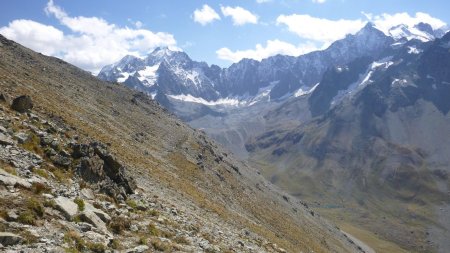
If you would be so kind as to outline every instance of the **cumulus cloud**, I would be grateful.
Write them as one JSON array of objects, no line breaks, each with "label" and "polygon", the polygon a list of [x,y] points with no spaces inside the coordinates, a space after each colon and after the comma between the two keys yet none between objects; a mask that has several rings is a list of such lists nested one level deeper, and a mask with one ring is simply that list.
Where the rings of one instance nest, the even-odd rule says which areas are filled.
[{"label": "cumulus cloud", "polygon": [[233,51],[226,47],[218,49],[216,53],[219,59],[225,60],[233,62],[237,62],[244,58],[259,60],[272,56],[279,54],[285,55],[298,56],[318,49],[314,43],[309,42],[295,46],[295,45],[276,39],[274,40],[268,40],[265,46],[258,44],[255,47],[255,49],[241,50]]},{"label": "cumulus cloud", "polygon": [[313,17],[309,15],[292,14],[294,15],[280,15],[275,22],[279,25],[286,25],[289,31],[293,32],[302,38],[328,44],[339,39],[345,38],[346,34],[358,32],[367,22],[360,19],[352,20],[343,19],[335,20]]},{"label": "cumulus cloud", "polygon": [[257,0],[255,1],[259,4],[271,2],[273,0]]},{"label": "cumulus cloud", "polygon": [[[60,49],[63,44],[64,40],[64,36],[63,32],[55,28],[56,27],[46,25],[30,20],[19,19],[13,21],[6,27],[0,28],[0,33],[6,37],[14,40],[23,44],[24,46],[32,48],[37,51],[47,55],[53,55],[58,54]],[[50,45],[56,45],[54,46],[48,46]]]},{"label": "cumulus cloud", "polygon": [[446,23],[439,19],[435,18],[430,15],[426,13],[418,12],[412,16],[405,12],[401,13],[390,14],[384,13],[380,15],[374,15],[370,13],[363,13],[367,19],[375,24],[377,28],[384,32],[388,32],[389,29],[400,24],[403,24],[412,27],[417,24],[421,22],[427,23],[433,27],[433,29],[437,29],[442,27],[446,25]]},{"label": "cumulus cloud", "polygon": [[128,54],[139,56],[145,55],[156,47],[161,46],[168,46],[176,49],[176,41],[172,34],[161,32],[156,33],[149,30],[138,28],[142,25],[136,24],[136,28],[120,27],[109,23],[105,20],[97,17],[71,17],[61,8],[57,6],[50,0],[45,9],[46,13],[51,17],[55,17],[62,25],[68,28],[70,32],[65,34],[60,30],[53,26],[46,25],[30,20],[14,20],[7,26],[0,28],[0,33],[7,37],[20,43],[32,49],[45,54],[59,57],[79,67],[97,73],[104,66],[113,62],[117,61],[122,57]]},{"label": "cumulus cloud", "polygon": [[221,6],[221,8],[222,14],[226,17],[230,16],[232,18],[234,26],[241,26],[248,23],[255,24],[259,23],[258,22],[258,16],[243,8],[239,6],[234,7],[226,6]]},{"label": "cumulus cloud", "polygon": [[326,2],[326,0],[312,0],[313,3],[317,3],[321,4]]},{"label": "cumulus cloud", "polygon": [[216,20],[220,20],[220,16],[219,15],[214,9],[209,6],[205,4],[206,5],[203,5],[202,9],[196,9],[193,14],[193,18],[195,22],[199,23],[204,26]]}]

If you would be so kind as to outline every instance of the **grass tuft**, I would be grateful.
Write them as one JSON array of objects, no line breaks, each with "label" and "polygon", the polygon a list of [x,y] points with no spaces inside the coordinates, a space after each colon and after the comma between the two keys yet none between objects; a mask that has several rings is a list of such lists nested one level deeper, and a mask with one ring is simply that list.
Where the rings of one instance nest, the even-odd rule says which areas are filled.
[{"label": "grass tuft", "polygon": [[158,239],[154,239],[151,243],[154,249],[158,251],[167,252],[172,252],[173,247],[170,243],[166,242],[164,242]]},{"label": "grass tuft", "polygon": [[117,234],[121,234],[125,231],[130,229],[131,223],[129,219],[123,217],[117,216],[115,217],[113,217],[109,225],[113,232]]},{"label": "grass tuft", "polygon": [[84,211],[85,207],[85,203],[83,199],[77,197],[77,198],[74,199],[74,203],[76,203],[78,207],[79,212],[80,211]]}]

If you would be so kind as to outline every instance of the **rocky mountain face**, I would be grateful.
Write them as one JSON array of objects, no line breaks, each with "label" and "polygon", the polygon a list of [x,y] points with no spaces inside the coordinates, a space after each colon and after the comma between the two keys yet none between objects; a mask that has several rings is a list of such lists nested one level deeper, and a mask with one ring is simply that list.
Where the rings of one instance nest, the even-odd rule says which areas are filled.
[{"label": "rocky mountain face", "polygon": [[[244,59],[224,69],[214,65],[209,66],[205,63],[193,61],[183,52],[175,52],[165,48],[158,48],[144,59],[140,59],[132,56],[127,56],[117,63],[104,67],[98,75],[102,80],[124,83],[128,86],[150,94],[157,94],[168,96],[188,95],[208,101],[215,101],[226,98],[236,98],[240,100],[254,100],[260,93],[261,89],[269,89],[266,95],[273,99],[288,98],[301,88],[305,90],[310,88],[319,82],[324,72],[329,68],[338,64],[346,63],[361,57],[371,57],[376,58],[395,41],[411,37],[411,35],[397,34],[395,39],[375,28],[373,24],[369,23],[355,35],[349,35],[345,38],[334,43],[324,50],[311,53],[297,57],[278,55],[259,61]],[[428,27],[424,23],[420,28],[427,31]]]},{"label": "rocky mountain face", "polygon": [[445,252],[448,248],[450,225],[448,221],[450,206],[449,158],[450,146],[446,139],[450,134],[449,100],[450,88],[450,32],[442,38],[426,43],[417,40],[411,40],[374,60],[362,58],[345,65],[329,69],[308,99],[312,115],[317,117],[306,123],[275,128],[253,139],[247,146],[253,162],[266,165],[263,173],[275,183],[301,198],[321,200],[319,208],[331,218],[357,224],[399,245],[409,251]]},{"label": "rocky mountain face", "polygon": [[[243,159],[248,153],[244,147],[247,140],[252,137],[274,128],[281,122],[304,122],[328,110],[336,101],[332,101],[336,94],[344,90],[332,84],[335,77],[332,72],[343,71],[349,75],[342,80],[340,86],[348,86],[347,79],[358,79],[372,62],[392,55],[391,51],[412,40],[420,38],[420,41],[429,40],[442,36],[442,30],[433,30],[429,25],[420,23],[413,27],[402,26],[407,33],[394,33],[394,27],[390,31],[381,31],[369,22],[360,32],[335,42],[326,49],[297,57],[279,55],[258,61],[245,59],[226,68],[191,61],[184,53],[171,51],[167,49],[157,49],[145,59],[130,65],[135,67],[127,70],[126,65],[130,57],[126,57],[120,62],[104,68],[98,76],[103,80],[123,82],[130,87],[152,94],[154,99],[193,127],[202,129]],[[179,53],[189,64],[182,64],[183,68],[171,67],[167,63],[158,71],[162,58],[167,58],[175,67]],[[188,72],[199,78],[195,90],[186,88],[190,82],[183,81]],[[145,81],[141,74],[145,69],[153,69],[151,82]],[[319,91],[314,94],[312,99],[298,98],[306,96],[318,87]],[[358,69],[349,71],[340,67],[350,65]],[[329,80],[324,80],[324,74]]]},{"label": "rocky mountain face", "polygon": [[128,86],[137,90],[149,93],[149,94],[157,92],[168,95],[187,94],[197,97],[201,97],[208,100],[215,100],[219,97],[213,87],[213,83],[209,78],[214,76],[214,67],[209,68],[206,63],[192,61],[186,53],[177,51],[172,51],[167,48],[157,48],[150,54],[145,59],[141,59],[130,55],[126,56],[117,63],[104,67],[99,74],[98,77],[104,80],[124,83]]},{"label": "rocky mountain face", "polygon": [[[123,85],[103,82],[86,72],[55,58],[36,53],[0,36],[0,251],[11,252],[109,252],[113,251],[134,252],[313,252],[363,252],[366,247],[323,219],[305,203],[286,194],[265,180],[257,170],[239,161],[200,131],[192,129],[167,112],[145,94],[131,90]],[[131,72],[132,66],[124,64],[119,67]]]}]

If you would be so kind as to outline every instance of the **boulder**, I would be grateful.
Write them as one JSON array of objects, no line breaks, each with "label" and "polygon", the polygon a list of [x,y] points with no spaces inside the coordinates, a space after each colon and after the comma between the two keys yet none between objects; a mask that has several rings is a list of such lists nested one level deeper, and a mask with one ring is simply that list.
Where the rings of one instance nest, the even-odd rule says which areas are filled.
[{"label": "boulder", "polygon": [[134,248],[130,249],[129,249],[124,252],[128,253],[140,253],[147,252],[149,250],[149,246],[145,245],[140,245]]},{"label": "boulder", "polygon": [[20,132],[14,135],[15,139],[17,139],[18,142],[22,144],[26,142],[27,142],[28,138],[29,140],[29,136],[28,134],[23,132]]},{"label": "boulder", "polygon": [[96,208],[91,204],[87,202],[85,204],[85,211],[91,211],[97,215],[103,222],[108,223],[111,219],[111,218],[108,214],[101,210]]},{"label": "boulder", "polygon": [[71,200],[65,197],[60,196],[55,199],[56,208],[63,213],[63,214],[68,220],[72,220],[74,218],[78,211],[78,205],[76,204]]},{"label": "boulder", "polygon": [[23,242],[23,238],[20,236],[12,233],[6,232],[0,232],[0,244],[4,245],[5,246],[15,245],[20,243]]},{"label": "boulder", "polygon": [[127,194],[124,188],[111,180],[110,178],[106,178],[106,179],[98,183],[98,185],[100,189],[100,191],[114,198],[119,201],[123,201],[127,198]]},{"label": "boulder", "polygon": [[53,140],[53,136],[49,135],[44,135],[46,136],[42,136],[40,140],[41,145],[46,146],[51,144]]},{"label": "boulder", "polygon": [[86,209],[88,210],[83,211],[80,215],[81,220],[90,224],[94,226],[104,233],[107,234],[108,232],[106,225],[92,210]]},{"label": "boulder", "polygon": [[44,151],[46,156],[48,157],[52,157],[58,154],[53,148],[48,147],[48,149],[47,147]]},{"label": "boulder", "polygon": [[30,183],[23,179],[14,175],[8,173],[2,169],[0,169],[0,184],[2,184],[6,186],[23,187],[23,188],[30,189],[32,185]]},{"label": "boulder", "polygon": [[103,168],[104,164],[104,161],[97,156],[94,156],[90,158],[89,157],[85,157],[81,158],[79,169],[79,172],[81,176],[84,180],[88,182],[95,183],[99,182],[105,179],[107,177]]},{"label": "boulder", "polygon": [[72,147],[73,153],[72,151],[72,156],[74,159],[78,159],[84,157],[92,157],[93,155],[93,150],[89,144],[73,144]]},{"label": "boulder", "polygon": [[59,154],[58,154],[51,157],[52,162],[56,165],[61,166],[65,168],[67,168],[71,165],[72,161],[72,159],[68,157],[63,156]]},{"label": "boulder", "polygon": [[[82,144],[79,146],[75,146],[76,151],[71,156],[75,156],[88,153],[89,155],[82,158],[80,165],[80,174],[86,181],[93,182],[102,182],[102,184],[108,188],[102,190],[111,196],[116,197],[117,193],[123,190],[126,194],[121,194],[125,199],[127,194],[133,194],[136,188],[136,184],[134,179],[126,173],[126,169],[117,158],[108,151],[106,145],[96,142],[90,143],[90,148],[88,148]],[[95,154],[90,154],[92,149]]]},{"label": "boulder", "polygon": [[123,187],[126,193],[129,194],[133,194],[136,187],[136,183],[135,183],[134,179],[126,174],[126,169],[116,158],[116,157],[109,153],[105,154],[101,154],[97,153],[103,160],[105,164],[104,165],[104,169],[107,176],[115,183],[121,187]]},{"label": "boulder", "polygon": [[33,103],[31,97],[27,95],[23,95],[14,99],[11,106],[12,109],[21,113],[27,112],[33,108]]},{"label": "boulder", "polygon": [[0,133],[0,145],[7,146],[13,145],[14,143],[14,142],[10,136],[9,138],[9,136],[2,133]]},{"label": "boulder", "polygon": [[19,217],[16,211],[17,210],[9,210],[7,213],[7,220],[10,221],[16,221],[18,218]]},{"label": "boulder", "polygon": [[81,195],[85,198],[91,200],[93,200],[95,197],[94,192],[89,188],[84,188],[80,190]]}]

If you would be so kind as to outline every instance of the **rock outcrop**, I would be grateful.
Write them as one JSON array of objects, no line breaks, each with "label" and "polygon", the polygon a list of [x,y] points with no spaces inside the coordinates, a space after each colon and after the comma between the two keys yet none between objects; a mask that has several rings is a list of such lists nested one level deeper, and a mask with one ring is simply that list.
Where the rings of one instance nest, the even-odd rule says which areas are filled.
[{"label": "rock outcrop", "polygon": [[126,168],[115,156],[110,153],[104,144],[97,142],[92,142],[88,144],[73,144],[73,149],[72,158],[80,159],[80,163],[78,167],[78,172],[85,181],[96,184],[99,188],[99,190],[115,198],[119,197],[125,199],[128,194],[133,194],[136,187],[135,180],[126,173]]}]

